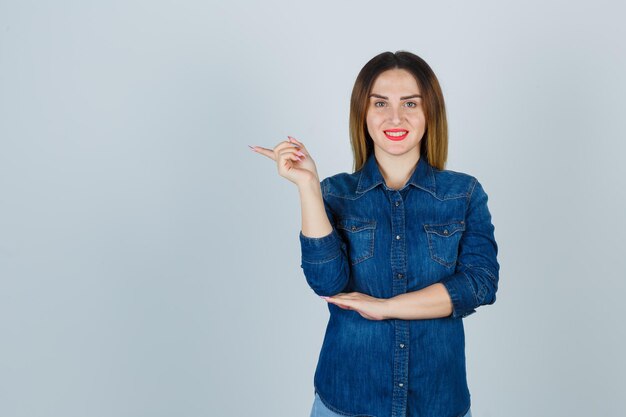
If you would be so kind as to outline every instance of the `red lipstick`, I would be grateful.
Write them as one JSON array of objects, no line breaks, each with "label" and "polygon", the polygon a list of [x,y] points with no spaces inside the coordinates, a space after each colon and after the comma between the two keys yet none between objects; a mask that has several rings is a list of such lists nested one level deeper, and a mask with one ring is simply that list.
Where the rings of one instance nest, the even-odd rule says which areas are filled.
[{"label": "red lipstick", "polygon": [[[409,132],[405,129],[388,129],[384,131],[386,137],[391,140],[396,141],[400,141],[406,138]],[[392,136],[387,133],[388,132],[405,132],[403,135],[399,136]]]}]

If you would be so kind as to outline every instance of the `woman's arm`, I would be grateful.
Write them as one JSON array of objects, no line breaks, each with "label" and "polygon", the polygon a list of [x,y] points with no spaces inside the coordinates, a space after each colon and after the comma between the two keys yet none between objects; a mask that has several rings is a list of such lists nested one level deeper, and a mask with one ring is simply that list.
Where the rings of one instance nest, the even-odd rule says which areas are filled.
[{"label": "woman's arm", "polygon": [[333,229],[325,210],[320,183],[315,179],[300,185],[298,188],[301,202],[302,226],[302,233],[305,237],[314,238],[324,237],[330,234]]},{"label": "woman's arm", "polygon": [[305,145],[294,138],[290,137],[288,141],[281,142],[274,149],[269,149],[258,146],[251,146],[252,150],[268,157],[276,162],[279,174],[297,185],[300,193],[302,216],[302,230],[299,235],[301,246],[302,259],[301,266],[307,281],[311,289],[320,296],[338,293],[347,286],[349,275],[349,265],[346,252],[346,246],[334,228],[331,210],[325,206],[323,185],[329,181],[320,183],[315,164]]},{"label": "woman's arm", "polygon": [[346,250],[346,245],[333,226],[333,219],[332,212],[325,205],[323,188],[328,180],[320,182],[299,186],[302,214],[302,230],[299,236],[301,247],[301,268],[310,287],[315,293],[321,296],[333,295],[338,293],[344,289],[348,283],[350,270]]},{"label": "woman's arm", "polygon": [[429,319],[447,317],[451,315],[453,311],[451,300],[445,287],[440,283],[436,283],[420,290],[404,293],[388,299],[378,298],[358,292],[340,293],[332,297],[322,297],[328,302],[336,305],[343,309],[354,310],[365,318],[373,320],[401,319],[406,320]]},{"label": "woman's arm", "polygon": [[429,319],[447,317],[452,314],[452,303],[448,292],[442,283],[436,283],[420,290],[397,295],[386,300],[386,319],[401,319],[406,320]]}]

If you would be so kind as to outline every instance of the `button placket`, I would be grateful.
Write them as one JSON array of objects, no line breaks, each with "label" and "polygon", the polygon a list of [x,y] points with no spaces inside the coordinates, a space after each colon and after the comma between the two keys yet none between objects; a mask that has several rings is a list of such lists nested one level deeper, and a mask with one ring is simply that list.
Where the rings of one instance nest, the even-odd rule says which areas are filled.
[{"label": "button placket", "polygon": [[[396,295],[406,293],[408,285],[406,271],[407,248],[404,237],[406,233],[406,213],[401,194],[397,191],[388,191],[390,216],[391,220],[391,239],[392,279],[393,283],[392,294]],[[405,320],[393,319],[395,337],[394,348],[394,364],[393,381],[394,387],[392,400],[393,404],[393,416],[405,416],[408,397],[407,387],[409,372],[409,348],[405,343],[409,338],[409,322]]]}]

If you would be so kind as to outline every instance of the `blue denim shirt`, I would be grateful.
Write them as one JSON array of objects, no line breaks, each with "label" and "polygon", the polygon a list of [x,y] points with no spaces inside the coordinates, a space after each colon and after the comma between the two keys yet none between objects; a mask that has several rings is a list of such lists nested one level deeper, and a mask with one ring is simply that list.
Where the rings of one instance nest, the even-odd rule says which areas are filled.
[{"label": "blue denim shirt", "polygon": [[398,417],[462,417],[471,406],[466,374],[464,329],[462,319],[475,312],[478,306],[495,303],[499,274],[496,243],[485,191],[475,177],[461,172],[435,169],[422,154],[411,177],[402,190],[393,190],[386,186],[375,157],[372,153],[362,168],[353,174],[340,173],[320,181],[325,208],[333,229],[330,234],[317,238],[300,235],[303,272],[310,287],[318,295],[331,296],[341,292],[358,292],[385,299],[424,288],[435,283],[442,283],[449,292],[453,307],[451,316],[435,319],[413,320],[368,320],[356,312],[328,303],[330,314],[314,378],[314,388],[326,406],[337,413],[350,416]]}]

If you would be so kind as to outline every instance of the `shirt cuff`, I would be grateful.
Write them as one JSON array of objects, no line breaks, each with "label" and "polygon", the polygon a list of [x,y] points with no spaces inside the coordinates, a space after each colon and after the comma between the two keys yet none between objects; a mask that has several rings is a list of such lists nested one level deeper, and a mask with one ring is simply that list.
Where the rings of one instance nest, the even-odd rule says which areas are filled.
[{"label": "shirt cuff", "polygon": [[466,274],[462,272],[458,272],[447,277],[443,280],[441,282],[446,288],[450,296],[453,308],[452,318],[462,318],[467,316],[476,312],[475,307],[475,296],[473,290]]},{"label": "shirt cuff", "polygon": [[302,259],[303,262],[314,263],[321,263],[330,261],[341,255],[341,239],[334,227],[333,229],[328,235],[320,237],[308,237],[303,235],[301,230],[299,234],[301,247]]}]

